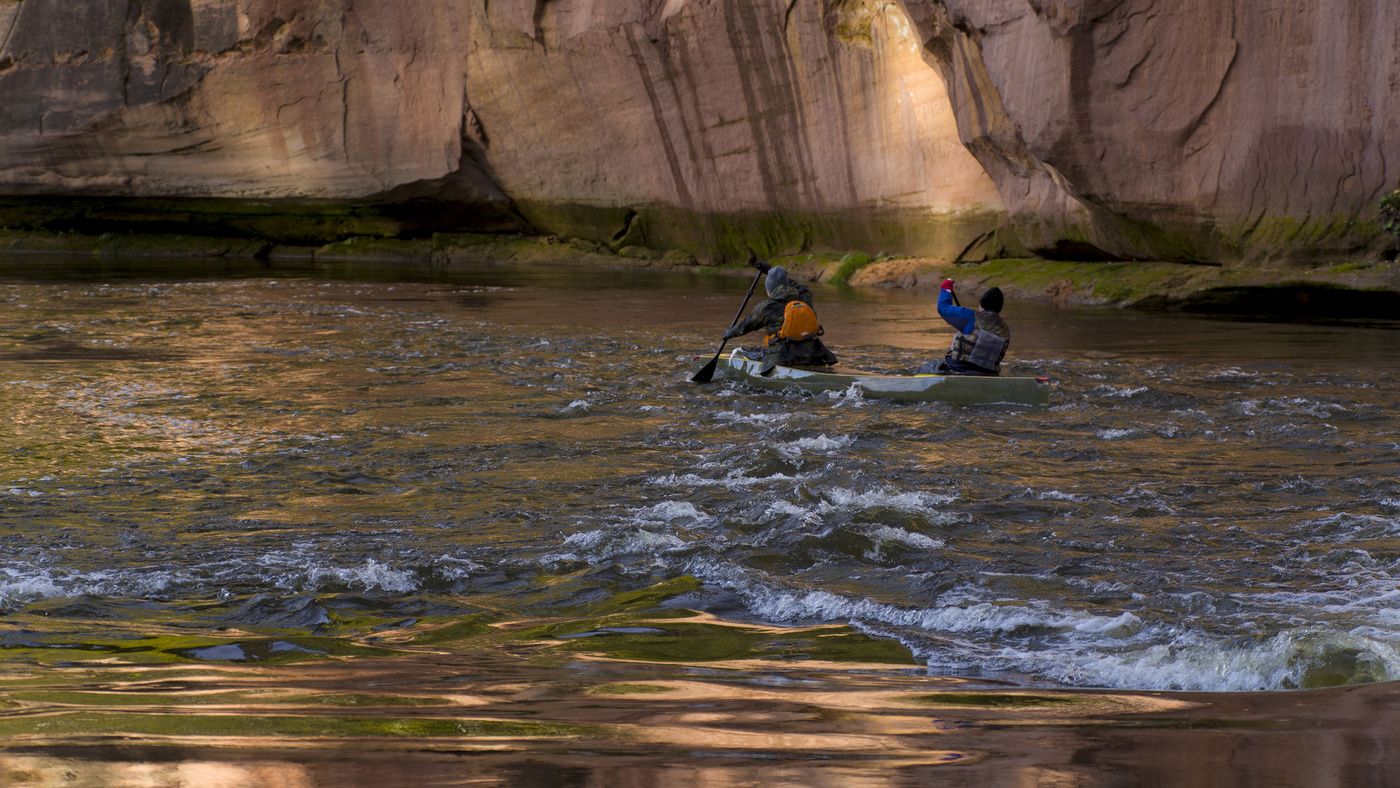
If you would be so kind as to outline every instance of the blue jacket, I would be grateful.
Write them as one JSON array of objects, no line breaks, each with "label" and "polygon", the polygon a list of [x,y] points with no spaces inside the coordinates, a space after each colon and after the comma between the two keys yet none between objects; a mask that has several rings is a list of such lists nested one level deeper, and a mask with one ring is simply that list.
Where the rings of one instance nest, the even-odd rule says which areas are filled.
[{"label": "blue jacket", "polygon": [[952,290],[940,290],[937,307],[938,314],[948,323],[961,333],[970,334],[976,329],[976,313],[973,309],[954,305],[952,299]]}]

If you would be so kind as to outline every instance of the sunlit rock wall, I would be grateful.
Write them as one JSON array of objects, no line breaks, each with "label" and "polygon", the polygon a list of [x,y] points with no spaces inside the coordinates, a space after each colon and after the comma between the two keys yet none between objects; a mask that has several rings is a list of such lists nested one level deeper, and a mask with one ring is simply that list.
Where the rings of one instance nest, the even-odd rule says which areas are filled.
[{"label": "sunlit rock wall", "polygon": [[[1209,259],[1357,252],[1376,243],[1376,200],[1400,180],[1400,3],[1376,0],[945,0],[928,28],[945,66],[966,142],[993,175],[1028,243],[1042,246],[1090,241],[1125,253],[1182,250]],[[1095,207],[1083,212],[1089,231],[1079,238],[1062,220],[1073,213],[1072,202],[1045,200],[1047,177],[1064,181],[1070,193]],[[1124,223],[1099,208],[1141,221]]]},{"label": "sunlit rock wall", "polygon": [[442,230],[495,226],[506,212],[524,229],[624,244],[679,246],[708,257],[850,247],[953,258],[1030,250],[1070,256],[1222,258],[1362,249],[1376,240],[1374,199],[1396,180],[1400,9],[1382,0],[1180,0],[945,0],[752,0],[0,0],[0,194],[277,199],[453,205]]},{"label": "sunlit rock wall", "polygon": [[424,2],[328,3],[303,0],[0,0],[0,31],[9,29],[0,58],[0,131],[5,141],[0,163],[6,191],[144,195],[307,197],[359,197],[414,180],[440,177],[459,168],[468,10]]},{"label": "sunlit rock wall", "polygon": [[[925,60],[921,38],[899,4],[883,2],[798,0],[794,3],[670,0],[666,4],[509,0],[485,5],[467,68],[470,103],[488,138],[481,143],[503,189],[541,226],[577,225],[578,232],[601,219],[590,207],[635,209],[643,224],[639,240],[681,241],[697,230],[709,245],[741,252],[743,240],[759,239],[769,246],[799,248],[805,243],[956,255],[975,237],[998,226],[1004,208],[994,183],[961,143],[942,79]],[[625,239],[631,214],[612,212],[611,225]]]}]

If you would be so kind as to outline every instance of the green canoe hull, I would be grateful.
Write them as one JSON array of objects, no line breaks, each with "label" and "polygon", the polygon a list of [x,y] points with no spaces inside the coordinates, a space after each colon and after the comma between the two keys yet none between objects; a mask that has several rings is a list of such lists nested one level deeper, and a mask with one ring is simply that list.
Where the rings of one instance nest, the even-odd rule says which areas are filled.
[{"label": "green canoe hull", "polygon": [[986,404],[1012,404],[1042,406],[1049,404],[1051,387],[1048,379],[1031,377],[932,375],[897,376],[855,371],[833,372],[826,369],[776,366],[768,377],[760,375],[761,362],[745,358],[737,348],[719,361],[717,372],[730,379],[767,389],[799,389],[811,392],[845,392],[856,386],[864,398],[892,399],[909,402],[943,402],[961,405]]}]

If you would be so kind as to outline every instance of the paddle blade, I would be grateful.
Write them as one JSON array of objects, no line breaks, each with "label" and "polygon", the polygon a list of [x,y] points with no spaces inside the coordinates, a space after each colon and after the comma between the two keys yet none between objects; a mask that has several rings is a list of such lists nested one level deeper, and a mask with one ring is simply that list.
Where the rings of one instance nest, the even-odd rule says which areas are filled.
[{"label": "paddle blade", "polygon": [[711,381],[716,371],[717,365],[719,358],[719,353],[714,358],[691,377],[689,381],[697,383],[707,383]]}]

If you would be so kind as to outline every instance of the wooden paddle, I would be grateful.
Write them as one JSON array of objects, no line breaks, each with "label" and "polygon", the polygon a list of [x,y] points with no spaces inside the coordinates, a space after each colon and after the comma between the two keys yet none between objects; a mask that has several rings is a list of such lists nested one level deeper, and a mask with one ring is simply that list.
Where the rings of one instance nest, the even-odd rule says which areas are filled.
[{"label": "wooden paddle", "polygon": [[[690,382],[707,383],[711,381],[716,371],[718,361],[729,338],[725,337],[722,341],[713,359],[690,378]],[[759,272],[748,290],[744,301],[731,324],[731,328],[738,323],[757,284],[766,274],[766,266],[758,262],[751,252],[750,263],[759,266]]]}]

